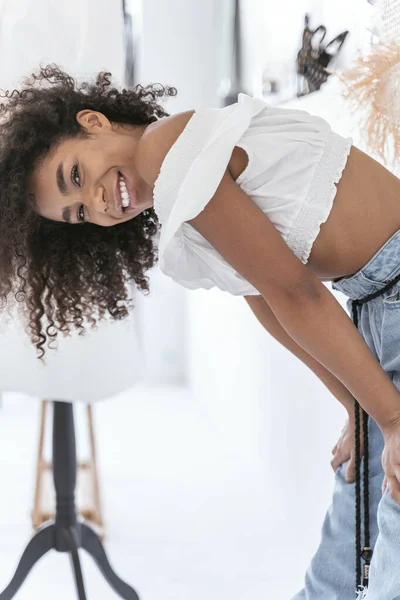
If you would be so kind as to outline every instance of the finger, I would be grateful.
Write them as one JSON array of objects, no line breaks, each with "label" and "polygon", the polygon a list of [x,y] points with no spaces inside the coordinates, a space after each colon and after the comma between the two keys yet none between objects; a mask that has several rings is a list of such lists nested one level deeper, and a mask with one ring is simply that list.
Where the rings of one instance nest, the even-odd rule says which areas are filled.
[{"label": "finger", "polygon": [[333,470],[336,471],[337,468],[341,466],[341,465],[344,461],[341,460],[339,456],[335,456],[333,460],[332,458],[330,465],[331,464]]},{"label": "finger", "polygon": [[345,478],[348,483],[354,482],[355,474],[355,467],[353,459],[350,460],[350,461],[347,469]]},{"label": "finger", "polygon": [[387,481],[386,474],[382,483],[382,496],[383,496],[386,490],[387,485]]},{"label": "finger", "polygon": [[333,453],[331,454],[335,454],[337,449],[337,443],[332,450],[331,452]]}]

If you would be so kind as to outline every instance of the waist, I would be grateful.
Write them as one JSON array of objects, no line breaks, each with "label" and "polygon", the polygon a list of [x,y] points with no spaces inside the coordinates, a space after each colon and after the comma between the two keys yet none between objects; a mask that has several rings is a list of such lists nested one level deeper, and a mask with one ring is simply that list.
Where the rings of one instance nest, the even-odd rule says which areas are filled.
[{"label": "waist", "polygon": [[[400,229],[390,237],[390,238],[371,258],[365,266],[351,276],[341,278],[332,282],[332,288],[341,292],[353,300],[357,299],[361,299],[383,289],[388,283],[396,278],[400,273]],[[387,297],[393,294],[393,290],[389,289],[386,293]]]}]

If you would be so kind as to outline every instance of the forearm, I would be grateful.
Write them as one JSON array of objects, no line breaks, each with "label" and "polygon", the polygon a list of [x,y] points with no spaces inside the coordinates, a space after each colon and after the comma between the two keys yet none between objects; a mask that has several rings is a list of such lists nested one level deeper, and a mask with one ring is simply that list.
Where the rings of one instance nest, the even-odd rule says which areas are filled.
[{"label": "forearm", "polygon": [[271,308],[262,296],[245,296],[244,298],[261,325],[281,344],[304,363],[320,380],[326,387],[343,406],[351,417],[354,413],[354,398],[347,388],[327,369],[298,344],[294,340],[285,330],[279,322],[273,312]]},{"label": "forearm", "polygon": [[316,370],[316,373],[325,385],[335,397],[344,407],[347,411],[350,416],[353,416],[354,412],[354,408],[355,400],[353,396],[349,391],[339,380],[339,379],[321,365],[320,364],[320,368],[322,372],[320,376]]},{"label": "forearm", "polygon": [[400,418],[400,394],[373,354],[347,314],[322,283],[317,293],[300,292],[296,294],[283,296],[271,307],[279,322],[286,331],[299,345],[337,377],[364,409],[376,422],[382,430],[389,426]]}]

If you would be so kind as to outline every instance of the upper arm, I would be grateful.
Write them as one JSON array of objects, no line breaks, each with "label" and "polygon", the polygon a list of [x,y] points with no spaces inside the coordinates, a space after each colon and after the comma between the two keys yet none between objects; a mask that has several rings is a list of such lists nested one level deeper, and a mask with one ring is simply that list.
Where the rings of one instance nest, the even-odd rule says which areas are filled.
[{"label": "upper arm", "polygon": [[189,222],[225,259],[233,268],[255,287],[271,306],[283,299],[283,295],[301,297],[318,298],[322,283],[292,252],[267,216],[257,205],[233,180],[227,169],[214,195],[202,212]]}]

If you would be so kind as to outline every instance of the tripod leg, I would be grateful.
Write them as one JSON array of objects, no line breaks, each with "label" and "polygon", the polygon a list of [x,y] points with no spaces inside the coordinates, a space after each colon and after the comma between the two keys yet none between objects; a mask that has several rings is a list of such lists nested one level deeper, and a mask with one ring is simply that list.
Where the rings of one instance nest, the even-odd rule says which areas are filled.
[{"label": "tripod leg", "polygon": [[76,537],[76,530],[71,527],[68,531],[68,543],[70,550],[70,556],[72,569],[74,574],[75,582],[79,600],[87,600],[84,584],[83,576],[79,557],[77,540]]},{"label": "tripod leg", "polygon": [[125,600],[139,600],[139,597],[133,588],[128,585],[119,578],[112,569],[100,540],[94,531],[89,527],[82,523],[81,528],[81,547],[87,551],[92,556],[103,575],[113,589],[119,596]]},{"label": "tripod leg", "polygon": [[34,500],[34,506],[32,512],[32,524],[34,529],[37,529],[43,521],[43,515],[40,509],[40,505],[42,488],[43,474],[45,466],[45,461],[43,456],[44,440],[45,434],[47,401],[43,400],[41,406],[41,419],[39,440],[36,471],[36,480]]},{"label": "tripod leg", "polygon": [[41,530],[31,539],[22,555],[13,578],[9,584],[1,594],[0,592],[0,600],[11,600],[19,590],[33,566],[50,550],[54,548],[54,526],[52,523]]},{"label": "tripod leg", "polygon": [[91,467],[92,481],[95,509],[94,519],[95,523],[103,529],[104,527],[102,516],[101,501],[100,496],[97,461],[95,438],[94,432],[93,411],[92,406],[88,403],[87,408],[88,423],[90,443]]}]

